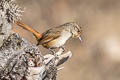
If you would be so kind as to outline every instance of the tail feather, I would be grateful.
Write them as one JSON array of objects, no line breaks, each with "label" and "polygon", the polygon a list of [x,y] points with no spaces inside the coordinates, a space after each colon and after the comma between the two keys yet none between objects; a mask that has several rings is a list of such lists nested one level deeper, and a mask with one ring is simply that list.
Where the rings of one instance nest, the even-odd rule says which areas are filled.
[{"label": "tail feather", "polygon": [[43,36],[35,30],[31,28],[22,22],[21,21],[17,21],[16,24],[26,30],[33,33],[33,34],[36,38],[38,40]]}]

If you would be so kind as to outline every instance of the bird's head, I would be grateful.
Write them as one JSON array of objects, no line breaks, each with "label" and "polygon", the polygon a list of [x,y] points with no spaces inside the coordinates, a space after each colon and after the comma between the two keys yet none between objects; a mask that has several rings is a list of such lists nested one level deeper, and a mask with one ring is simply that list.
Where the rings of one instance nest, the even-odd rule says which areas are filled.
[{"label": "bird's head", "polygon": [[73,38],[79,38],[81,42],[82,40],[81,36],[82,32],[82,29],[81,28],[77,23],[73,22],[69,22],[64,25],[67,26],[69,29],[70,33],[71,33]]}]

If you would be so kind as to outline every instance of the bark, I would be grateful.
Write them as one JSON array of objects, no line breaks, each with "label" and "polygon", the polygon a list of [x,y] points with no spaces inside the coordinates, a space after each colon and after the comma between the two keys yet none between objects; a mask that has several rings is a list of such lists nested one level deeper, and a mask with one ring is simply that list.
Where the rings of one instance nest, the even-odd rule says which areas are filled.
[{"label": "bark", "polygon": [[34,44],[32,44],[24,39],[25,38],[21,38],[18,34],[13,32],[12,29],[12,25],[15,21],[19,20],[22,12],[23,12],[21,8],[16,4],[14,0],[1,0],[0,3],[0,80],[56,80],[57,72],[63,68],[58,68],[58,67],[69,59],[72,55],[73,54],[69,51],[65,53],[64,54],[62,49],[61,49],[54,55],[52,55],[48,53],[47,55],[43,56],[38,47]]}]

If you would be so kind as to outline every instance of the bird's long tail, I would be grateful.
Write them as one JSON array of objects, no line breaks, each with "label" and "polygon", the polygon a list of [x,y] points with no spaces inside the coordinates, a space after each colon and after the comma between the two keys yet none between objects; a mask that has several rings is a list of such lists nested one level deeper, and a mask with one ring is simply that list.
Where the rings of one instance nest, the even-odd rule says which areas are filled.
[{"label": "bird's long tail", "polygon": [[38,41],[42,36],[43,35],[39,33],[35,30],[25,24],[21,21],[17,21],[16,24],[26,30],[33,33],[33,34],[36,38]]}]

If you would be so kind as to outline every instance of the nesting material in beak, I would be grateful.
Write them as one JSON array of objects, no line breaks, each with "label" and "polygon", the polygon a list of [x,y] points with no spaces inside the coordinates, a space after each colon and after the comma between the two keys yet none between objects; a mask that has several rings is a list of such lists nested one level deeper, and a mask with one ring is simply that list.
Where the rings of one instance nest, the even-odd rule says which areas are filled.
[{"label": "nesting material in beak", "polygon": [[82,42],[82,38],[80,36],[78,37],[81,42]]}]

